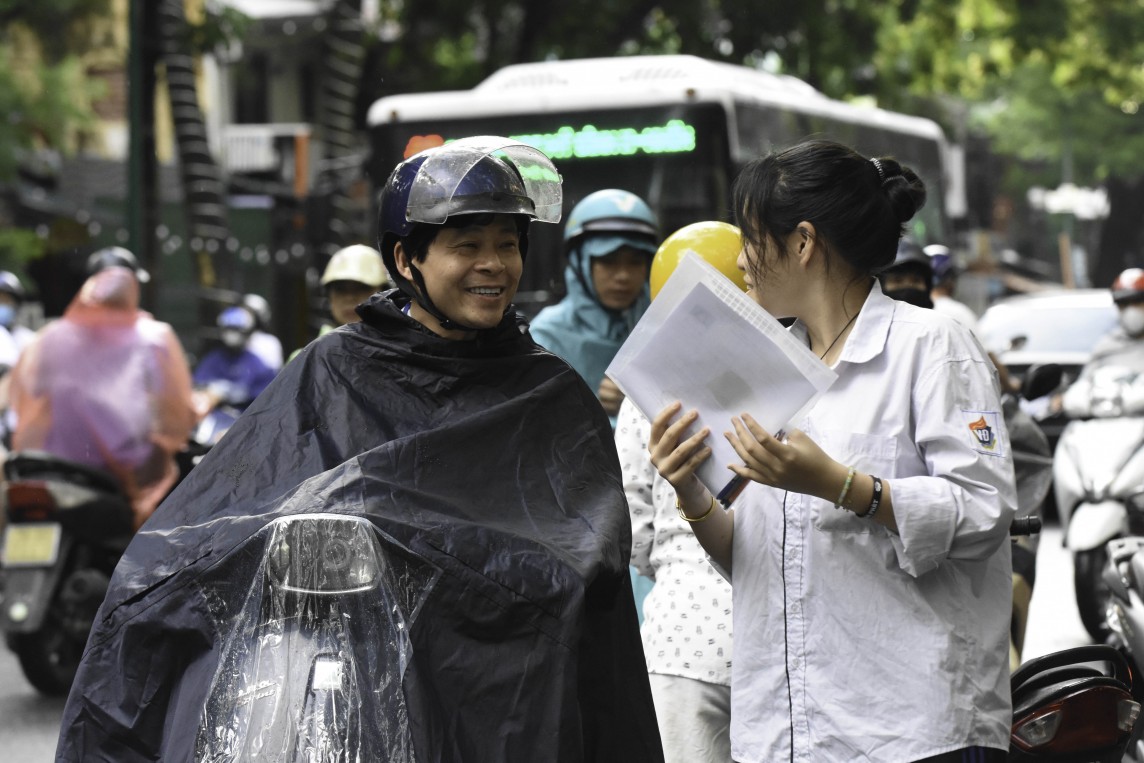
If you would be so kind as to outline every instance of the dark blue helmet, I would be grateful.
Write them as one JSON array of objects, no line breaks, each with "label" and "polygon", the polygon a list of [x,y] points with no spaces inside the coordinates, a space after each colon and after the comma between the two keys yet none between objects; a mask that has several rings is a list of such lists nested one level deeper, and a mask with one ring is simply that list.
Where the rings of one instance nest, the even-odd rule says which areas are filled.
[{"label": "dark blue helmet", "polygon": [[521,217],[522,253],[527,249],[527,221],[559,222],[562,209],[561,178],[548,157],[534,147],[504,137],[480,136],[456,141],[418,153],[394,167],[381,193],[379,207],[379,248],[386,268],[398,286],[446,325],[447,320],[429,300],[417,269],[413,268],[415,285],[402,275],[396,265],[394,250],[397,241],[410,236],[420,226],[442,226],[451,216],[478,214],[507,214]]}]

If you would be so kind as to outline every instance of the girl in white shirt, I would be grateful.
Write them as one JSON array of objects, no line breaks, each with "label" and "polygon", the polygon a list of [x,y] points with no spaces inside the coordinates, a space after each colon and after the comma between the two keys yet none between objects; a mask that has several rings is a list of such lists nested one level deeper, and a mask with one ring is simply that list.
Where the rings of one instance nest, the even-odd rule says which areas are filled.
[{"label": "girl in white shirt", "polygon": [[734,207],[745,243],[739,264],[747,273],[754,298],[773,315],[798,319],[790,329],[838,373],[838,379],[804,418],[778,440],[747,415],[719,424],[743,461],[728,468],[752,483],[725,513],[694,474],[709,454],[709,427],[693,428],[697,415],[676,402],[653,419],[649,450],[657,471],[675,487],[678,506],[712,559],[733,580],[735,653],[732,669],[732,753],[735,761],[1004,761],[1011,721],[1008,660],[1011,577],[1008,528],[1016,507],[1012,465],[993,365],[969,332],[944,316],[886,298],[872,275],[893,261],[904,223],[925,203],[924,185],[913,171],[888,158],[868,159],[837,143],[814,140],[751,162],[735,182]]}]

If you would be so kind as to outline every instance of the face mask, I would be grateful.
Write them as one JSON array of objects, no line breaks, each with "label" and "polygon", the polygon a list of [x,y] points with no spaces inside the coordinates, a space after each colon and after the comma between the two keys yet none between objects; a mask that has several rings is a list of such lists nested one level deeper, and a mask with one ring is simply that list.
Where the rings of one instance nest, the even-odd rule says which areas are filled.
[{"label": "face mask", "polygon": [[237,349],[242,347],[246,341],[245,335],[239,331],[231,329],[225,329],[221,331],[221,339],[224,345],[231,349]]},{"label": "face mask", "polygon": [[1121,309],[1119,315],[1120,324],[1127,334],[1134,337],[1144,334],[1144,307],[1134,306],[1129,306]]},{"label": "face mask", "polygon": [[885,295],[896,300],[905,302],[920,307],[928,309],[933,309],[933,304],[929,292],[923,289],[909,288],[886,290]]},{"label": "face mask", "polygon": [[16,311],[14,306],[6,304],[0,304],[0,325],[6,328],[11,326],[15,318]]}]

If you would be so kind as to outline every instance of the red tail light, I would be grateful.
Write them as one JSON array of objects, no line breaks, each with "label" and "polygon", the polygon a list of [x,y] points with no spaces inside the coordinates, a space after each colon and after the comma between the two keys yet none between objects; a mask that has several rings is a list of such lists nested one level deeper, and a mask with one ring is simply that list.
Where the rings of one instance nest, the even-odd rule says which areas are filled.
[{"label": "red tail light", "polygon": [[49,520],[53,515],[56,508],[56,503],[45,482],[32,481],[10,482],[7,487],[8,515],[12,522],[32,522]]},{"label": "red tail light", "polygon": [[1065,697],[1059,701],[1042,707],[1013,724],[1012,742],[1022,750],[1043,753],[1062,754],[1111,748],[1124,740],[1131,732],[1141,708],[1125,690],[1112,686],[1101,686],[1083,689]]}]

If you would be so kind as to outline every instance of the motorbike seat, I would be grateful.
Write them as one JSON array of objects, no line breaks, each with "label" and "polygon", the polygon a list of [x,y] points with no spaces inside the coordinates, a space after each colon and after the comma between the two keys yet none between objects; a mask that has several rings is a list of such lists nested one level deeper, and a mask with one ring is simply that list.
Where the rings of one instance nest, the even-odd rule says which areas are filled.
[{"label": "motorbike seat", "polygon": [[1043,707],[1079,691],[1104,686],[1120,689],[1129,695],[1130,691],[1125,684],[1117,679],[1104,675],[1097,669],[1084,669],[1079,667],[1075,670],[1050,673],[1046,682],[1037,682],[1032,686],[1026,686],[1013,692],[1014,717],[1020,717],[1037,707]]},{"label": "motorbike seat", "polygon": [[4,475],[9,482],[24,479],[50,479],[54,476],[63,478],[70,482],[109,493],[121,493],[123,488],[116,478],[109,473],[89,465],[64,459],[44,451],[27,450],[13,452],[9,454],[4,463]]}]

